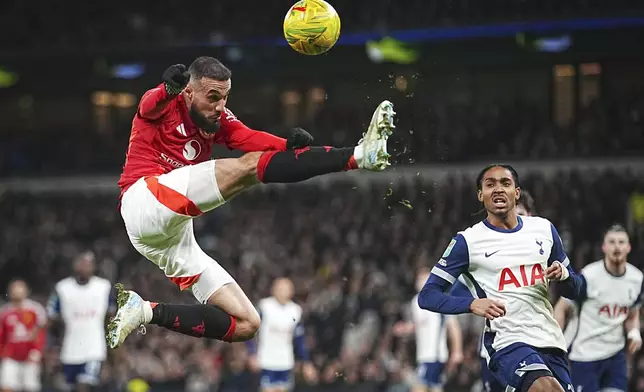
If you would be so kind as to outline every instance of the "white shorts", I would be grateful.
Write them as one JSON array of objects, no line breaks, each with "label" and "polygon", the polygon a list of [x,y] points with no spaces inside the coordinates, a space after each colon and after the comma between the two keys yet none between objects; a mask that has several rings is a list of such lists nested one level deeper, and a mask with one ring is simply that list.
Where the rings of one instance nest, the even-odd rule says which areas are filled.
[{"label": "white shorts", "polygon": [[209,297],[220,288],[235,281],[230,274],[200,248],[194,235],[193,222],[194,218],[225,203],[218,186],[215,175],[215,161],[211,160],[199,164],[176,169],[169,173],[155,177],[141,178],[124,193],[121,202],[121,213],[131,242],[137,251],[161,268],[169,279],[179,286],[181,290],[191,288],[194,296],[201,303],[206,303]]},{"label": "white shorts", "polygon": [[11,390],[16,391],[20,390],[27,391],[38,391],[41,389],[40,374],[40,364],[35,362],[21,362],[6,358],[2,360],[0,367],[0,388],[7,390]]}]

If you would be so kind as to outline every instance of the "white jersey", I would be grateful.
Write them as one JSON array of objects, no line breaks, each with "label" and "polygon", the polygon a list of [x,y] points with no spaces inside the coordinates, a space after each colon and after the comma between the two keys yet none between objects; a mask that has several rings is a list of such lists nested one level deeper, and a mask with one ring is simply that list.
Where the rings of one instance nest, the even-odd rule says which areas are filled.
[{"label": "white jersey", "polygon": [[445,323],[447,316],[422,309],[418,306],[418,295],[416,295],[411,304],[412,319],[415,326],[416,342],[416,356],[418,364],[427,363],[445,363],[448,358],[448,350]]},{"label": "white jersey", "polygon": [[545,277],[545,269],[555,261],[561,262],[564,267],[568,267],[569,261],[563,249],[561,239],[553,225],[546,219],[539,217],[518,217],[518,226],[510,230],[496,228],[485,220],[461,232],[454,238],[437,264],[432,270],[433,274],[453,284],[463,274],[463,281],[474,298],[489,298],[505,303],[506,315],[486,323],[484,341],[486,349],[490,353],[504,348],[514,343],[522,343],[539,348],[554,347],[566,351],[566,343],[562,332],[553,315],[553,309],[548,298],[548,282]]},{"label": "white jersey", "polygon": [[272,297],[261,299],[258,306],[262,320],[258,335],[257,357],[260,368],[264,370],[277,371],[293,370],[295,361],[294,354],[294,339],[299,336],[301,338],[303,334],[303,328],[300,323],[302,315],[302,310],[300,306],[292,302],[286,304],[282,304]]},{"label": "white jersey", "polygon": [[105,334],[105,320],[110,307],[114,305],[111,299],[111,283],[105,279],[93,276],[86,284],[79,284],[74,277],[65,278],[57,283],[48,303],[48,312],[50,317],[60,317],[64,323],[65,329],[60,359],[63,364],[81,364],[91,361],[105,361],[107,352]]},{"label": "white jersey", "polygon": [[626,272],[621,276],[614,276],[606,270],[604,261],[600,260],[586,266],[581,272],[586,281],[586,291],[575,304],[576,312],[578,319],[576,325],[569,326],[567,330],[576,327],[569,352],[569,359],[574,361],[591,362],[609,358],[624,349],[626,343],[623,326],[631,310],[639,308],[641,299],[643,279],[643,273],[631,264],[626,264]]}]

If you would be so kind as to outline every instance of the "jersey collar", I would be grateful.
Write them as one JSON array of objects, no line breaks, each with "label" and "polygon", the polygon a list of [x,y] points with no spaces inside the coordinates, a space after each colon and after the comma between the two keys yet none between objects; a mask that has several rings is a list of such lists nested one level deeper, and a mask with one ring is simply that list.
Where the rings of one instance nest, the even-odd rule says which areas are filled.
[{"label": "jersey collar", "polygon": [[523,226],[523,221],[520,216],[517,216],[518,221],[518,225],[514,228],[510,229],[507,229],[499,228],[491,224],[486,218],[482,221],[485,226],[490,229],[497,232],[502,233],[511,233],[518,232]]}]

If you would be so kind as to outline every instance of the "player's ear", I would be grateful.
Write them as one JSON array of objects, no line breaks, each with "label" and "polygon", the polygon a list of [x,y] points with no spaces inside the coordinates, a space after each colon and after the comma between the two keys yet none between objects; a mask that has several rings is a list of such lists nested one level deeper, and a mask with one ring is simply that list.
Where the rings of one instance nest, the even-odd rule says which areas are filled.
[{"label": "player's ear", "polygon": [[518,201],[520,197],[521,191],[521,190],[518,186],[515,190],[515,200]]},{"label": "player's ear", "polygon": [[483,200],[483,195],[482,190],[479,189],[477,192],[477,197],[480,203],[481,202],[482,204]]}]

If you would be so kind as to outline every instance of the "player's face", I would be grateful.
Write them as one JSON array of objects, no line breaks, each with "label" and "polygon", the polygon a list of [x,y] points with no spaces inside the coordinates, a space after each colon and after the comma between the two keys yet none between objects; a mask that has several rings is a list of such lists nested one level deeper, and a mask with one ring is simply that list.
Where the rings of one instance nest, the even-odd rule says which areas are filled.
[{"label": "player's face", "polygon": [[520,188],[517,187],[510,171],[502,167],[492,167],[484,175],[482,180],[481,189],[478,193],[478,200],[483,203],[486,210],[490,213],[499,216],[505,216],[516,207],[516,202],[520,195]]},{"label": "player's face", "polygon": [[191,81],[185,91],[188,98],[188,102],[190,117],[197,126],[207,132],[212,133],[216,132],[219,128],[221,115],[224,111],[231,88],[231,80],[224,81],[220,81],[208,78],[203,78],[199,81],[193,82]]},{"label": "player's face", "polygon": [[94,273],[95,268],[95,264],[94,253],[88,252],[81,255],[76,261],[75,266],[75,270],[77,277],[82,281],[87,281]]},{"label": "player's face", "polygon": [[294,292],[294,288],[292,283],[290,279],[284,278],[280,278],[275,281],[273,288],[273,295],[279,302],[283,303],[287,303],[292,299]]},{"label": "player's face", "polygon": [[25,299],[28,295],[28,287],[24,281],[19,280],[11,283],[8,291],[9,299],[13,302],[20,302]]},{"label": "player's face", "polygon": [[624,232],[608,232],[605,236],[602,246],[602,250],[606,258],[610,261],[616,263],[624,262],[631,250],[628,234]]},{"label": "player's face", "polygon": [[416,282],[416,289],[419,293],[421,291],[430,275],[429,271],[422,271],[417,275]]}]

